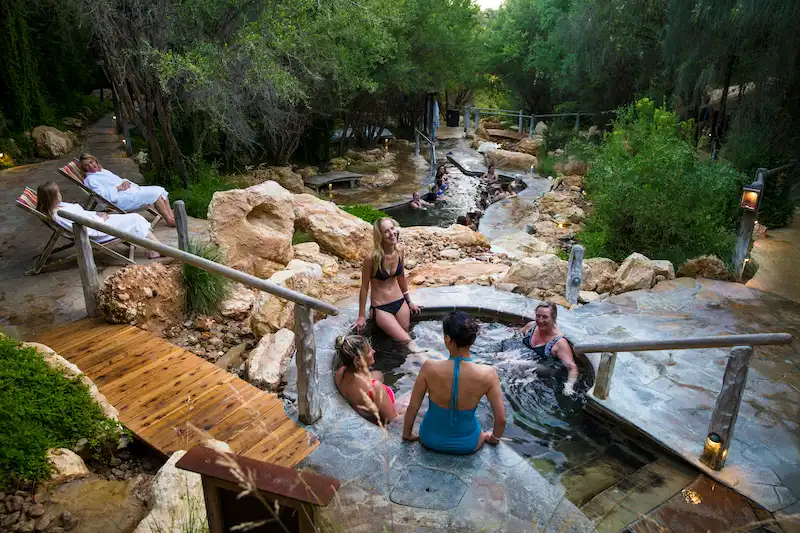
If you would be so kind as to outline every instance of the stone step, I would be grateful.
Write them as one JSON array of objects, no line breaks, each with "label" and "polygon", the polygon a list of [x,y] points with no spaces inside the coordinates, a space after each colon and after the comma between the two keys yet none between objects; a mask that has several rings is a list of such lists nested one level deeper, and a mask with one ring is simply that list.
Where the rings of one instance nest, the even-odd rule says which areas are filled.
[{"label": "stone step", "polygon": [[628,525],[644,516],[650,511],[670,498],[690,483],[698,475],[695,470],[678,462],[662,457],[632,473],[598,494],[581,507],[582,512],[595,523],[598,533],[617,533]]},{"label": "stone step", "polygon": [[560,480],[566,491],[566,498],[578,507],[582,506],[599,494],[634,472],[641,465],[634,465],[630,462],[614,455],[601,454],[581,464],[568,469],[561,476]]}]

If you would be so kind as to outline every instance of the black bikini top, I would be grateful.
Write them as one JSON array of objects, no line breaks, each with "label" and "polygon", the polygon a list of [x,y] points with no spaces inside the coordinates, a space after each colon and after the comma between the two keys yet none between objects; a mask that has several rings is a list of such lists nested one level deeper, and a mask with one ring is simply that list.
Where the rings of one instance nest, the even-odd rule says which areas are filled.
[{"label": "black bikini top", "polygon": [[403,266],[402,255],[398,261],[398,265],[396,270],[394,274],[390,275],[385,269],[382,264],[374,275],[373,278],[384,281],[389,279],[403,274]]}]

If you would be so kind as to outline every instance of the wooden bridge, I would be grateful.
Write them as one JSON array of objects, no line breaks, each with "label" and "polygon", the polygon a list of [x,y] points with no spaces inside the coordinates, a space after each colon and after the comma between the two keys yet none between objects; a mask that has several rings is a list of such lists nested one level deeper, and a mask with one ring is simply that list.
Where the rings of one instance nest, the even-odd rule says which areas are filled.
[{"label": "wooden bridge", "polygon": [[97,319],[87,318],[48,332],[36,339],[79,367],[97,386],[100,391],[119,412],[119,421],[146,443],[166,455],[180,449],[188,450],[210,437],[228,443],[236,454],[261,461],[292,467],[312,452],[318,445],[318,440],[286,415],[283,403],[275,394],[265,392],[207,361],[151,333],[133,326],[109,324]]}]

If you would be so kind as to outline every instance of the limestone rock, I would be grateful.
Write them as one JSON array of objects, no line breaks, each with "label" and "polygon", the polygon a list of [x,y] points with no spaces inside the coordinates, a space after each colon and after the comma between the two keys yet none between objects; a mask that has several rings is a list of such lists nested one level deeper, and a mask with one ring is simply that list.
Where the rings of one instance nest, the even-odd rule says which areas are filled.
[{"label": "limestone rock", "polygon": [[375,149],[357,151],[353,150],[348,150],[347,155],[348,158],[356,162],[363,162],[372,163],[380,161],[384,159],[387,153],[381,148],[373,148]]},{"label": "limestone rock", "polygon": [[[186,452],[180,450],[173,453],[169,459],[161,468],[154,477],[151,484],[148,505],[149,513],[139,524],[133,533],[161,533],[165,531],[204,530],[207,526],[206,511],[201,478],[199,474],[176,468],[176,464]],[[225,443],[219,443],[226,447],[229,453],[230,449]]]},{"label": "limestone rock", "polygon": [[318,244],[314,242],[309,242],[294,245],[294,257],[300,260],[320,265],[324,277],[332,277],[337,274],[339,266],[338,262],[335,257],[321,252]]},{"label": "limestone rock", "polygon": [[660,276],[664,278],[664,280],[671,280],[676,278],[675,271],[673,264],[667,260],[653,260],[652,262],[655,269],[655,274],[657,277]]},{"label": "limestone rock", "polygon": [[[265,292],[259,294],[252,308],[250,323],[254,334],[258,337],[286,328],[292,329],[294,321],[294,303]],[[315,265],[318,270],[309,269],[303,270],[285,270],[277,272],[269,278],[271,282],[316,298],[320,296],[320,282],[322,277],[320,265]]]},{"label": "limestone rock", "polygon": [[544,136],[548,129],[548,127],[546,123],[542,121],[540,121],[535,125],[534,132],[535,134],[539,136]]},{"label": "limestone rock", "polygon": [[268,181],[248,188],[216,192],[209,206],[208,215],[211,231],[211,239],[226,252],[228,265],[263,278],[279,270],[292,259],[293,251],[291,242],[294,231],[295,220],[292,194],[275,181]]},{"label": "limestone rock", "polygon": [[579,303],[583,304],[587,304],[595,301],[599,301],[601,298],[600,294],[594,291],[585,291],[581,290],[578,294],[578,299]]},{"label": "limestone rock", "polygon": [[710,279],[717,279],[724,280],[728,278],[727,269],[724,262],[716,256],[710,255],[707,255],[692,259],[684,263],[678,270],[678,277],[689,277],[696,278],[700,277]]},{"label": "limestone rock", "polygon": [[256,297],[256,291],[242,284],[236,283],[231,287],[230,296],[220,304],[220,314],[224,317],[239,321],[244,320],[249,316],[254,301]]},{"label": "limestone rock", "polygon": [[457,249],[449,248],[439,252],[440,257],[444,259],[457,260],[461,257],[461,252]]},{"label": "limestone rock", "polygon": [[655,268],[652,261],[643,255],[638,253],[633,253],[625,259],[615,274],[615,284],[612,293],[617,294],[640,289],[648,289],[652,287],[655,281]]},{"label": "limestone rock", "polygon": [[318,171],[317,167],[310,166],[306,167],[297,168],[296,172],[300,175],[303,180],[306,180],[317,175]]},{"label": "limestone rock", "polygon": [[338,171],[345,170],[350,163],[350,159],[343,157],[338,157],[330,160],[328,166],[330,171]]},{"label": "limestone rock", "polygon": [[487,165],[495,165],[498,169],[517,170],[529,171],[532,166],[535,169],[538,165],[538,159],[534,156],[529,154],[504,150],[492,150],[485,154]]},{"label": "limestone rock", "polygon": [[47,158],[60,158],[67,154],[74,149],[74,142],[72,137],[67,133],[50,126],[38,126],[32,130],[31,134],[36,146],[38,155]]},{"label": "limestone rock", "polygon": [[370,224],[338,208],[334,203],[322,200],[310,194],[294,195],[294,215],[299,226],[303,228],[320,246],[325,251],[351,261],[357,261],[361,259],[364,253],[372,244],[372,228]]},{"label": "limestone rock", "polygon": [[493,287],[497,290],[507,292],[514,292],[516,288],[517,290],[517,285],[512,283],[498,282],[499,283],[495,283]]},{"label": "limestone rock", "polygon": [[533,138],[524,138],[519,141],[517,147],[517,151],[535,156],[539,158],[543,143],[543,138],[539,137],[535,137]]},{"label": "limestone rock", "polygon": [[417,239],[430,238],[434,240],[438,239],[442,239],[453,243],[460,247],[489,247],[488,240],[481,234],[472,230],[469,227],[457,224],[454,224],[446,228],[442,228],[437,226],[417,226],[403,229],[401,238],[403,243],[408,239]]},{"label": "limestone rock", "polygon": [[585,214],[583,210],[575,204],[572,193],[559,192],[555,191],[546,193],[539,199],[539,206],[542,213],[550,215],[558,222],[557,217],[571,223],[575,224],[579,223],[585,218]]},{"label": "limestone rock", "polygon": [[379,168],[376,175],[364,175],[359,181],[359,185],[366,188],[376,188],[385,187],[397,181],[399,175],[391,168]]},{"label": "limestone rock", "polygon": [[555,247],[546,241],[524,232],[517,232],[502,237],[493,241],[492,246],[492,250],[507,254],[512,257],[518,258],[527,257],[536,257],[547,254],[554,254],[556,251]]},{"label": "limestone rock", "polygon": [[277,391],[283,379],[286,367],[294,352],[294,332],[288,329],[281,329],[273,334],[267,334],[263,336],[256,347],[251,351],[246,363],[247,381],[258,387],[271,392]]},{"label": "limestone rock", "polygon": [[506,275],[501,281],[518,285],[518,290],[526,294],[537,291],[545,295],[564,294],[567,269],[567,262],[552,254],[548,254],[538,257],[523,258],[513,265]]},{"label": "limestone rock", "polygon": [[545,297],[546,301],[554,303],[557,305],[568,309],[572,307],[572,304],[567,301],[562,295],[558,294]]},{"label": "limestone rock", "polygon": [[502,125],[500,121],[495,117],[485,117],[480,120],[480,125],[487,129],[501,129]]},{"label": "limestone rock", "polygon": [[484,154],[491,151],[499,149],[500,145],[496,143],[488,141],[484,141],[479,144],[476,149],[478,152]]},{"label": "limestone rock", "polygon": [[585,162],[572,158],[565,162],[559,162],[554,165],[554,168],[558,173],[566,175],[578,175],[585,176],[589,169],[589,165]]},{"label": "limestone rock", "polygon": [[582,291],[595,291],[602,294],[613,290],[615,282],[615,276],[618,269],[619,265],[610,259],[604,258],[591,258],[583,261],[582,266],[582,275],[583,281],[581,287]]},{"label": "limestone rock", "polygon": [[82,383],[87,386],[92,397],[98,404],[101,408],[105,416],[114,420],[118,420],[118,411],[107,400],[90,378],[85,375],[78,367],[61,356],[49,347],[39,343],[31,342],[24,342],[23,346],[34,348],[41,354],[43,359],[50,367],[60,371],[62,375],[70,379],[79,377]]},{"label": "limestone rock", "polygon": [[320,265],[312,262],[305,261],[298,259],[294,259],[288,263],[285,270],[301,273],[307,273],[313,277],[318,278],[323,278],[323,272]]},{"label": "limestone rock", "polygon": [[486,127],[481,124],[476,128],[475,132],[476,140],[489,140],[490,136],[488,132]]},{"label": "limestone rock", "polygon": [[142,328],[158,334],[180,322],[183,316],[185,292],[182,281],[182,266],[178,263],[169,264],[151,263],[144,265],[133,265],[116,271],[105,281],[98,295],[98,305],[100,316],[108,322],[117,324],[133,323]]},{"label": "limestone rock", "polygon": [[52,449],[47,452],[47,458],[52,467],[51,480],[54,484],[59,484],[88,476],[90,473],[80,456],[70,450],[62,448]]}]

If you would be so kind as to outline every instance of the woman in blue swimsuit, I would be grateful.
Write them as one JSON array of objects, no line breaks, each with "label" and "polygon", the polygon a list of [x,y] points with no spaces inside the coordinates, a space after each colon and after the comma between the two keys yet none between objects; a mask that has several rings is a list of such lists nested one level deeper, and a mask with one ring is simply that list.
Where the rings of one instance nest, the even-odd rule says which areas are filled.
[{"label": "woman in blue swimsuit", "polygon": [[[438,452],[456,454],[468,454],[477,451],[485,443],[498,444],[505,430],[506,418],[500,382],[494,367],[472,363],[469,351],[477,336],[479,326],[470,316],[462,312],[452,312],[443,321],[444,342],[450,354],[449,360],[428,360],[424,363],[416,380],[405,416],[403,440],[420,440],[425,447]],[[475,413],[477,407],[484,395],[488,398],[494,418],[493,432],[483,432]],[[412,432],[416,416],[427,392],[429,397],[428,409],[419,428],[419,437],[414,436]]]},{"label": "woman in blue swimsuit", "polygon": [[355,325],[357,333],[363,333],[366,323],[366,305],[367,297],[371,290],[371,317],[382,331],[396,340],[409,345],[410,349],[415,350],[409,331],[411,314],[421,311],[411,300],[403,266],[403,255],[398,245],[398,224],[392,218],[381,218],[374,222],[374,249],[372,255],[364,260],[362,270],[362,279],[359,302],[359,314]]},{"label": "woman in blue swimsuit", "polygon": [[541,361],[560,360],[568,370],[568,377],[562,392],[569,397],[575,394],[574,387],[579,375],[578,368],[575,362],[573,353],[568,341],[556,327],[557,307],[553,302],[542,302],[535,308],[535,320],[530,322],[523,327],[523,344],[534,351]]}]

